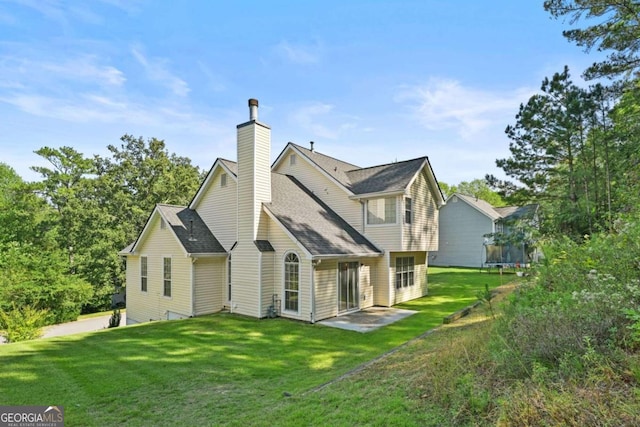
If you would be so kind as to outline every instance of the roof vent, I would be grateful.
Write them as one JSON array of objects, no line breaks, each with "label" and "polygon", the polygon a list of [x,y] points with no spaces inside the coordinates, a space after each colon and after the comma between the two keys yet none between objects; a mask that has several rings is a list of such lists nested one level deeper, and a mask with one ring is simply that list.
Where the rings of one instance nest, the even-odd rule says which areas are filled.
[{"label": "roof vent", "polygon": [[314,141],[310,141],[310,151],[313,152],[314,152]]},{"label": "roof vent", "polygon": [[253,98],[248,100],[248,102],[250,113],[250,121],[256,121],[258,118],[258,100]]},{"label": "roof vent", "polygon": [[189,236],[188,240],[190,241],[194,241],[198,240],[194,237],[193,232],[193,219],[189,220]]}]

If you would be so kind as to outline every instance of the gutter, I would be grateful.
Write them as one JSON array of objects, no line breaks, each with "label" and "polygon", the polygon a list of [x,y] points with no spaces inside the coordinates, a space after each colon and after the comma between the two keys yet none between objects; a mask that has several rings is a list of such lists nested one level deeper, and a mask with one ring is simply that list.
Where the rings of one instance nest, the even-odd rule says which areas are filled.
[{"label": "gutter", "polygon": [[354,200],[368,199],[384,197],[403,195],[405,194],[406,188],[401,190],[396,190],[383,192],[379,192],[359,194],[354,195],[349,197],[349,199]]},{"label": "gutter", "polygon": [[372,258],[383,257],[386,252],[382,251],[378,253],[347,254],[338,254],[316,255],[312,256],[312,260],[328,260],[337,259],[344,260],[366,258]]},{"label": "gutter", "polygon": [[229,253],[223,252],[225,253],[186,253],[186,257],[195,258],[193,259],[202,258],[210,258],[223,257],[227,257]]}]

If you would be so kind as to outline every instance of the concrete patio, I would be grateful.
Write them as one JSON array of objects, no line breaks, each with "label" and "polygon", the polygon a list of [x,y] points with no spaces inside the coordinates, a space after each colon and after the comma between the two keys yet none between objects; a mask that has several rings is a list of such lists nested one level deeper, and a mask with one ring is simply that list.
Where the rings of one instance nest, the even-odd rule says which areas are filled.
[{"label": "concrete patio", "polygon": [[370,307],[357,312],[353,312],[317,322],[321,325],[364,333],[372,331],[400,320],[417,313],[417,311],[384,307]]}]

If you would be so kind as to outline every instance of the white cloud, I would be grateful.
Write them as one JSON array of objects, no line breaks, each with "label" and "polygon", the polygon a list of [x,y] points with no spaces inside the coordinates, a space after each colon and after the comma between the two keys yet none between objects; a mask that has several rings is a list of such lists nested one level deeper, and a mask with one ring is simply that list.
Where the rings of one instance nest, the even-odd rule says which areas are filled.
[{"label": "white cloud", "polygon": [[319,62],[320,58],[320,47],[318,44],[312,45],[302,45],[300,44],[296,45],[292,44],[287,41],[282,41],[275,46],[276,53],[287,61],[297,64],[314,64]]},{"label": "white cloud", "polygon": [[520,88],[507,91],[489,91],[464,86],[456,80],[431,78],[426,84],[417,86],[405,87],[396,98],[396,101],[405,104],[410,104],[415,117],[425,128],[436,131],[438,130],[455,129],[462,138],[466,140],[472,139],[481,133],[495,126],[505,126],[515,116],[519,104],[525,101],[536,91],[530,88]]},{"label": "white cloud", "polygon": [[6,82],[11,81],[14,87],[20,86],[38,89],[52,90],[59,86],[61,81],[71,81],[75,84],[80,83],[94,84],[98,86],[122,86],[126,80],[124,74],[114,66],[100,64],[99,59],[92,55],[82,55],[60,62],[44,59],[34,59],[26,57],[5,56],[0,58],[0,78]]},{"label": "white cloud", "polygon": [[139,64],[143,66],[147,75],[151,80],[161,84],[171,90],[174,94],[182,97],[187,96],[190,91],[188,84],[183,80],[173,74],[168,68],[168,61],[161,58],[147,58],[142,51],[141,46],[133,46],[131,49],[132,54]]},{"label": "white cloud", "polygon": [[207,85],[212,91],[217,92],[221,92],[227,89],[225,85],[222,81],[222,77],[214,73],[206,64],[201,61],[197,61],[197,64],[201,72],[203,73],[207,80]]},{"label": "white cloud", "polygon": [[320,123],[321,118],[327,119],[327,115],[334,109],[333,105],[317,102],[306,106],[298,108],[291,115],[291,120],[304,129],[310,132],[315,136],[330,139],[336,139],[338,135],[338,132],[325,125]]}]

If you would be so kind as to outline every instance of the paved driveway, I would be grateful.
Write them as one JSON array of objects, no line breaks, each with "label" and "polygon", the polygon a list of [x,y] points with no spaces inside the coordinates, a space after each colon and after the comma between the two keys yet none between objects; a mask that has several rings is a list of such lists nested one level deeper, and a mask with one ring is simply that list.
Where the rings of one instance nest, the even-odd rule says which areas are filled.
[{"label": "paved driveway", "polygon": [[[60,324],[49,326],[44,329],[43,332],[42,338],[46,338],[58,336],[69,335],[78,333],[95,331],[108,328],[109,321],[111,314],[102,316],[91,318]],[[126,313],[122,312],[121,315],[120,327],[126,325]]]},{"label": "paved driveway", "polygon": [[[108,328],[109,321],[111,314],[107,315],[59,324],[48,326],[44,328],[42,338],[46,338],[74,334],[78,333],[95,331]],[[121,318],[120,327],[126,326],[126,313],[122,311]],[[3,337],[0,337],[0,344],[4,343]]]}]

